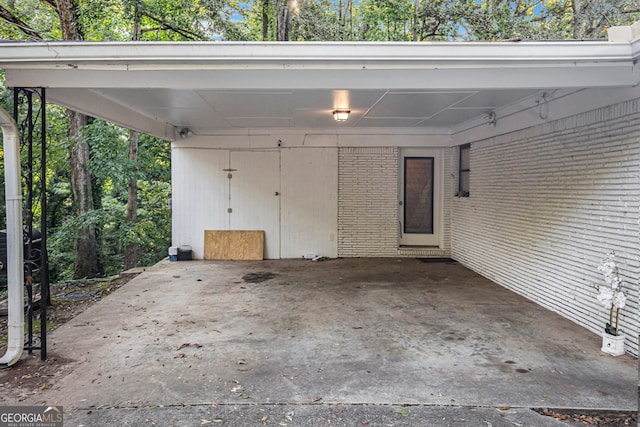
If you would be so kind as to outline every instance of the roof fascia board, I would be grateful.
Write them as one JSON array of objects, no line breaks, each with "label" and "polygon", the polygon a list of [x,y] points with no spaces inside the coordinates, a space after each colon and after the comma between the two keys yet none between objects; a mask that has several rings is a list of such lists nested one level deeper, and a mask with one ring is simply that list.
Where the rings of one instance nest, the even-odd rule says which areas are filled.
[{"label": "roof fascia board", "polygon": [[206,65],[228,68],[249,66],[258,68],[275,66],[281,68],[317,66],[321,68],[344,68],[349,66],[375,68],[426,66],[455,66],[461,64],[491,64],[570,63],[611,62],[628,61],[630,57],[629,43],[596,42],[512,42],[476,43],[452,42],[397,43],[343,42],[269,43],[249,42],[70,42],[0,43],[0,66],[8,68],[27,64],[68,68],[123,69],[131,70],[138,66],[160,69],[201,69]]},{"label": "roof fascia board", "polygon": [[631,54],[633,61],[637,61],[640,60],[640,38],[630,43],[632,44],[631,45]]},{"label": "roof fascia board", "polygon": [[313,69],[302,70],[282,69],[261,70],[251,69],[240,70],[148,71],[109,71],[54,69],[49,70],[17,69],[6,69],[6,85],[16,87],[130,88],[164,88],[209,90],[242,89],[246,90],[285,89],[409,89],[416,90],[493,89],[566,87],[571,88],[590,86],[634,86],[640,82],[637,70],[630,62],[609,64],[595,63],[590,66],[582,66],[578,64],[522,68],[501,67],[457,68],[402,69],[397,71],[374,69],[353,69],[349,70]]}]

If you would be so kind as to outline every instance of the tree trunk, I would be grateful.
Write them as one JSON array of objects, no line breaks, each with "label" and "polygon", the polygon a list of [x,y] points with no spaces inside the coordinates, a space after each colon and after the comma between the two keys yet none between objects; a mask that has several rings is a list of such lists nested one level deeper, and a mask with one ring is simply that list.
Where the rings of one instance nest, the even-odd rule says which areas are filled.
[{"label": "tree trunk", "polygon": [[134,41],[138,41],[140,40],[142,35],[141,12],[140,12],[138,3],[136,3],[134,11],[134,22],[133,35],[132,40]]},{"label": "tree trunk", "polygon": [[[76,215],[84,215],[94,210],[92,191],[91,177],[87,167],[89,158],[89,147],[86,141],[82,136],[80,131],[87,122],[86,116],[68,109],[70,143],[70,161],[71,183]],[[100,273],[100,268],[97,255],[97,241],[95,227],[88,227],[81,230],[75,243],[74,278],[95,277]]]},{"label": "tree trunk", "polygon": [[289,41],[293,16],[292,10],[290,8],[290,0],[287,0],[282,8],[278,12],[276,18],[276,24],[277,28],[276,35],[276,41]]},{"label": "tree trunk", "polygon": [[583,16],[581,4],[581,0],[573,0],[572,3],[573,25],[573,38],[576,40],[581,40],[583,37]]},{"label": "tree trunk", "polygon": [[[81,129],[88,123],[85,115],[68,109],[70,146],[70,166],[71,184],[76,215],[84,215],[94,210],[91,175],[88,169],[89,153],[89,148],[88,144],[81,134]],[[79,235],[75,243],[74,278],[95,277],[101,273],[98,257],[98,248],[96,232],[95,228],[90,226],[79,231]],[[82,40],[83,36],[78,25],[78,8],[75,0],[57,0],[55,4],[60,23],[63,39],[68,40]]]},{"label": "tree trunk", "polygon": [[268,40],[269,28],[269,22],[270,24],[269,15],[269,0],[263,0],[262,7],[262,38],[263,42]]},{"label": "tree trunk", "polygon": [[64,40],[83,40],[82,34],[78,26],[77,13],[77,6],[73,0],[57,0],[56,4],[57,8],[57,13],[59,17],[62,34]]},{"label": "tree trunk", "polygon": [[416,42],[419,38],[418,39],[419,18],[419,0],[414,0],[414,9],[413,30],[413,36],[412,41]]},{"label": "tree trunk", "polygon": [[348,0],[349,20],[349,40],[353,40],[354,35],[353,28],[353,4],[352,0]]},{"label": "tree trunk", "polygon": [[[135,223],[137,216],[137,209],[138,205],[137,194],[137,177],[133,177],[129,179],[127,187],[128,191],[127,212],[127,221],[131,224]],[[125,251],[124,270],[128,270],[137,266],[137,259],[138,245],[134,243],[131,243],[126,246]],[[130,129],[129,134],[129,160],[134,163],[137,163],[138,157],[139,133]]]},{"label": "tree trunk", "polygon": [[[138,198],[137,197],[137,178],[135,175],[129,178],[127,186],[128,197],[127,202],[127,220],[132,227],[137,219]],[[124,269],[125,270],[137,267],[137,259],[138,245],[135,243],[128,243],[125,248]],[[129,152],[128,157],[131,163],[137,164],[138,158],[139,136],[138,132],[133,130],[129,130]],[[142,35],[141,14],[137,2],[134,11],[134,24],[132,40],[139,41]]]}]

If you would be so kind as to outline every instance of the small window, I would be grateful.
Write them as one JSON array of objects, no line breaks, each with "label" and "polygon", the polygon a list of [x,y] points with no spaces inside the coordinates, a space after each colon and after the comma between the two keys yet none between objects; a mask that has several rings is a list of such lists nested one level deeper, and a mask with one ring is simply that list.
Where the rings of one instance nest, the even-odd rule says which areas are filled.
[{"label": "small window", "polygon": [[459,168],[458,172],[459,180],[459,186],[457,196],[460,197],[469,197],[470,193],[470,152],[471,144],[466,144],[459,147]]}]

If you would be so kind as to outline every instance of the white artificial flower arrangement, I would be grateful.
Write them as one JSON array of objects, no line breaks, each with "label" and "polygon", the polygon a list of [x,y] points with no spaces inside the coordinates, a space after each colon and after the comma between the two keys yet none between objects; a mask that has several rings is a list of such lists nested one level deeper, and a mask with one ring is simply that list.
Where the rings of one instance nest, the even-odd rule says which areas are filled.
[{"label": "white artificial flower arrangement", "polygon": [[[623,285],[616,262],[614,260],[615,254],[612,250],[597,268],[604,276],[605,286],[596,285],[596,288],[599,292],[597,299],[601,302],[604,307],[609,308],[610,314],[609,323],[606,323],[605,332],[612,335],[617,336],[619,331],[618,327],[619,315],[620,310],[625,307],[627,296],[626,292],[622,289]],[[615,321],[615,327],[613,323],[613,316],[614,308],[616,312]]]}]

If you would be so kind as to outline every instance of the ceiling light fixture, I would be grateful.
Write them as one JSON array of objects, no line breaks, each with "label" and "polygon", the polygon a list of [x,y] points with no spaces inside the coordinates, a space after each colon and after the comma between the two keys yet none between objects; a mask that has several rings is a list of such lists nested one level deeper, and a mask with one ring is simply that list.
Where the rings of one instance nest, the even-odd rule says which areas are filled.
[{"label": "ceiling light fixture", "polygon": [[337,109],[332,112],[335,121],[342,122],[347,121],[350,113],[350,110],[341,109]]}]

